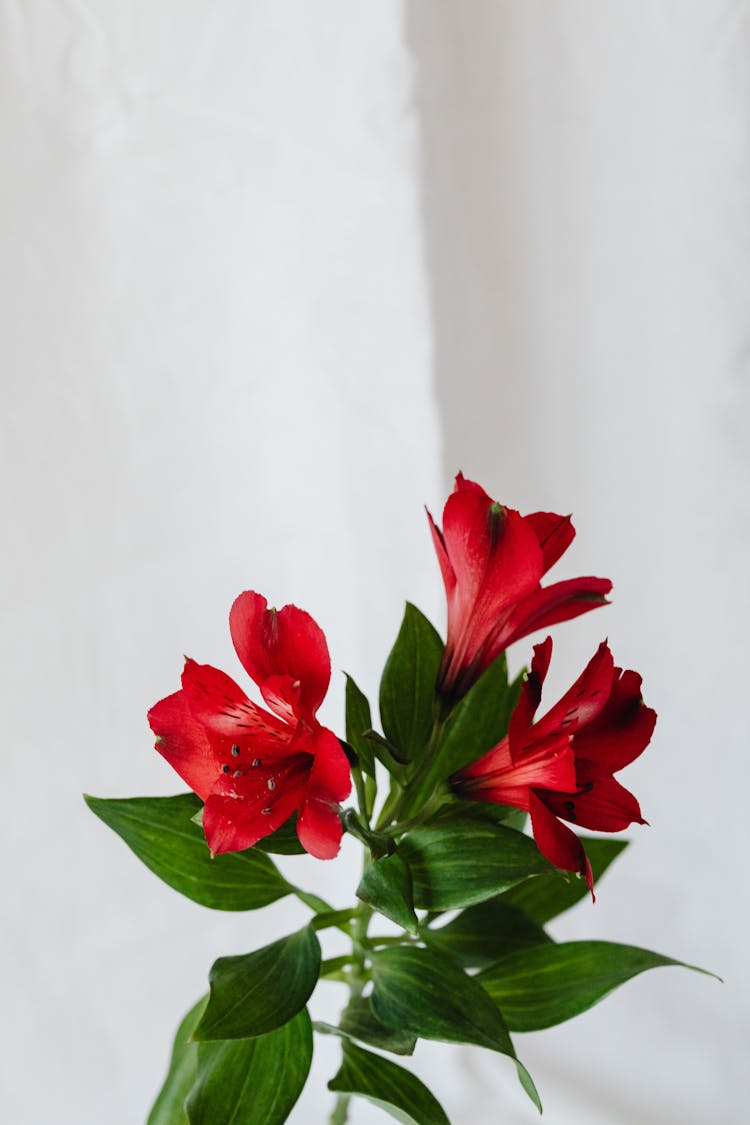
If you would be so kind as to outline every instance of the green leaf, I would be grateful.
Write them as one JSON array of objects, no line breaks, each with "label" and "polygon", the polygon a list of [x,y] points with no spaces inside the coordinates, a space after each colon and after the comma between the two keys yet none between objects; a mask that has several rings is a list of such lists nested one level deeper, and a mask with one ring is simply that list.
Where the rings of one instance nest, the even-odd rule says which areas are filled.
[{"label": "green leaf", "polygon": [[359,899],[369,905],[407,931],[416,934],[419,929],[413,903],[412,880],[409,870],[400,855],[396,853],[369,865],[364,873],[356,892]]},{"label": "green leaf", "polygon": [[429,948],[442,952],[466,968],[483,968],[516,950],[547,943],[551,940],[542,928],[518,908],[499,897],[466,909],[444,927],[437,929],[423,928],[422,937]]},{"label": "green leaf", "polygon": [[499,1006],[510,1029],[518,1031],[533,1031],[557,1025],[588,1009],[621,984],[648,969],[664,966],[696,968],[641,948],[601,941],[582,941],[562,944],[541,945],[514,953],[479,974],[477,979]]},{"label": "green leaf", "polygon": [[170,797],[107,799],[84,796],[88,806],[100,819],[117,833],[148,868],[171,887],[201,905],[215,909],[232,911],[251,910],[265,906],[289,894],[291,889],[269,858],[255,849],[219,855],[212,859],[202,831],[191,819],[200,806],[199,798],[191,793]]},{"label": "green leaf", "polygon": [[469,815],[448,820],[440,819],[409,832],[399,845],[400,853],[410,868],[412,876],[415,907],[436,912],[469,906],[489,899],[531,875],[540,875],[554,870],[529,837],[491,821]]},{"label": "green leaf", "polygon": [[[564,912],[589,894],[586,882],[581,877],[552,872],[537,878],[514,886],[503,895],[504,899],[523,910],[528,916],[541,925]],[[594,877],[598,881],[613,861],[629,844],[624,840],[580,836],[591,863]]]},{"label": "green leaf", "polygon": [[205,995],[194,1005],[181,1022],[176,1032],[168,1071],[165,1081],[147,1120],[147,1125],[189,1125],[185,1105],[185,1100],[193,1086],[197,1074],[198,1058],[198,1044],[190,1040],[205,1008],[208,999]]},{"label": "green leaf", "polygon": [[416,1036],[399,1029],[387,1028],[377,1019],[372,1011],[369,999],[362,997],[350,1000],[342,1013],[339,1027],[320,1021],[314,1023],[314,1029],[322,1033],[335,1035],[341,1038],[359,1040],[369,1045],[400,1055],[412,1055],[417,1041]]},{"label": "green leaf", "polygon": [[371,1000],[374,1015],[386,1026],[402,1030],[422,1038],[479,1045],[511,1057],[515,1062],[524,1087],[540,1110],[540,1104],[531,1079],[516,1057],[514,1048],[501,1013],[481,985],[446,957],[433,951],[413,946],[397,946],[378,951],[372,955],[373,990]]},{"label": "green leaf", "polygon": [[210,985],[209,1004],[194,1035],[197,1040],[236,1039],[263,1035],[285,1024],[304,1007],[318,980],[321,960],[320,945],[312,927],[307,926],[297,932],[247,955],[220,958],[213,965],[209,975]]},{"label": "green leaf", "polygon": [[373,1012],[369,999],[360,998],[349,1003],[342,1014],[340,1022],[342,1031],[355,1038],[365,1042],[372,1046],[401,1055],[411,1055],[416,1045],[416,1036],[402,1029],[387,1027],[379,1021]]},{"label": "green leaf", "polygon": [[292,1020],[276,1030],[256,1038],[199,1044],[197,1079],[187,1101],[187,1112],[190,1125],[284,1125],[305,1084],[311,1063],[313,1048],[311,1023],[307,1011],[303,1009]]},{"label": "green leaf", "polygon": [[372,723],[370,705],[365,695],[359,688],[351,676],[346,673],[345,705],[346,725],[346,740],[356,753],[362,769],[373,778],[375,774],[375,762],[372,744],[363,735],[372,729]]},{"label": "green leaf", "polygon": [[443,651],[443,642],[433,626],[416,607],[407,602],[400,631],[385,666],[380,687],[380,710],[383,730],[387,740],[399,749],[406,760],[413,761],[423,752],[430,738],[436,706],[435,683]]},{"label": "green leaf", "polygon": [[520,681],[516,680],[511,687],[508,683],[506,658],[503,653],[484,673],[452,711],[445,725],[436,760],[439,766],[439,774],[434,775],[436,781],[443,780],[470,763],[475,761],[499,742],[507,732],[511,710],[517,700],[517,683],[520,689]]},{"label": "green leaf", "polygon": [[274,854],[291,855],[306,854],[297,834],[297,815],[295,812],[288,820],[272,833],[258,841],[253,847],[257,850]]},{"label": "green leaf", "polygon": [[328,1088],[334,1092],[358,1095],[365,1098],[384,1110],[403,1125],[450,1125],[449,1120],[438,1102],[426,1086],[413,1074],[389,1060],[346,1042],[343,1048],[343,1060],[340,1070],[328,1084]]}]

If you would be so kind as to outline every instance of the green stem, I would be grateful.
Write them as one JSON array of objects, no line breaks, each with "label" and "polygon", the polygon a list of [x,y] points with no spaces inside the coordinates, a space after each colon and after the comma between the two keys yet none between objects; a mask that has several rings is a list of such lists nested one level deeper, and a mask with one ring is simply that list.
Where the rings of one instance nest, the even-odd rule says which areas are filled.
[{"label": "green stem", "polygon": [[348,1120],[348,1111],[351,1099],[349,1094],[339,1093],[334,1108],[329,1120],[330,1125],[345,1125]]},{"label": "green stem", "polygon": [[424,755],[415,774],[396,796],[394,800],[387,801],[377,825],[379,830],[395,822],[410,823],[421,815],[435,793],[440,780],[437,768],[439,747],[444,723],[443,719],[439,717],[435,719]]},{"label": "green stem", "polygon": [[[367,932],[371,918],[374,912],[372,908],[361,902],[356,908],[351,926],[352,953],[351,960],[351,967],[348,974],[349,998],[345,1011],[349,1010],[362,995],[368,979],[367,961],[368,951]],[[349,1094],[339,1093],[329,1120],[329,1125],[346,1125],[351,1098]],[[363,875],[367,870],[372,860],[366,850],[363,856]]]},{"label": "green stem", "polygon": [[360,814],[365,825],[369,829],[370,823],[365,783],[361,769],[355,768],[351,770],[357,796],[357,800]]}]

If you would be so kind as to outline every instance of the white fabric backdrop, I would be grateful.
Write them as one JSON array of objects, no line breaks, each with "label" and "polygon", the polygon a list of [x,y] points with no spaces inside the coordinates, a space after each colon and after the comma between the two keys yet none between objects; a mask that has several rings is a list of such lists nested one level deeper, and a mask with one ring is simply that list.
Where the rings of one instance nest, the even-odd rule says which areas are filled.
[{"label": "white fabric backdrop", "polygon": [[[417,208],[415,121],[400,5],[233,3],[24,3],[2,4],[0,75],[2,289],[4,373],[3,526],[10,531],[3,554],[5,895],[11,897],[2,940],[2,1119],[12,1125],[132,1125],[143,1120],[163,1076],[176,1021],[203,991],[215,956],[251,949],[303,923],[308,911],[284,901],[261,915],[227,917],[199,908],[161,886],[83,806],[80,794],[122,795],[175,792],[185,787],[153,751],[145,709],[177,686],[183,651],[242,676],[228,638],[227,613],[239,590],[257,587],[278,605],[292,600],[312,611],[327,632],[336,673],[327,717],[339,726],[344,668],[373,688],[409,595],[435,610],[439,583],[421,505],[439,501],[438,428],[428,366],[429,338]],[[337,1068],[337,1045],[322,1041],[313,1079],[292,1121],[320,1121],[333,1101],[324,1084]],[[339,865],[306,864],[307,879],[346,906],[356,883],[353,849]]]},{"label": "white fabric backdrop", "polygon": [[[441,600],[420,504],[438,505],[450,472],[461,466],[510,504],[574,508],[580,532],[567,573],[594,571],[616,579],[616,605],[560,632],[561,687],[607,631],[617,655],[639,667],[662,720],[652,754],[629,775],[653,825],[602,887],[598,904],[560,924],[559,934],[627,939],[715,967],[728,985],[673,971],[643,977],[574,1024],[520,1042],[557,1125],[692,1125],[741,1119],[738,1046],[747,1030],[748,996],[742,960],[745,746],[743,719],[747,522],[748,30],[747,4],[443,3],[221,3],[0,0],[0,305],[3,321],[3,552],[5,873],[2,1061],[3,1117],[14,1124],[141,1122],[162,1076],[173,1026],[201,991],[213,957],[254,947],[305,915],[285,902],[250,920],[209,913],[168,892],[81,806],[81,789],[105,795],[171,792],[181,787],[151,749],[144,709],[175,686],[182,651],[234,671],[225,615],[235,592],[249,585],[312,610],[328,633],[336,669],[354,671],[371,690],[407,596],[439,620]],[[534,1119],[503,1059],[428,1044],[415,1060],[457,1125]],[[311,1084],[290,1121],[322,1121],[337,1050],[322,1047]],[[353,879],[351,853],[338,866],[310,865],[320,889],[343,903]],[[359,1105],[353,1123],[383,1120],[377,1110]],[[326,715],[334,723],[341,703],[340,675]]]},{"label": "white fabric backdrop", "polygon": [[[604,882],[594,909],[580,908],[556,928],[559,935],[630,941],[715,969],[727,984],[671,970],[646,974],[577,1021],[519,1041],[555,1125],[693,1125],[746,1120],[745,1073],[750,1001],[744,934],[750,918],[747,893],[747,736],[743,710],[747,677],[750,421],[748,386],[748,294],[750,290],[750,5],[743,3],[474,2],[467,5],[410,0],[409,38],[416,58],[424,151],[423,191],[430,282],[435,312],[436,363],[448,464],[459,463],[524,509],[573,510],[580,534],[561,572],[605,574],[615,581],[613,606],[556,631],[557,684],[566,686],[606,633],[616,657],[643,672],[645,698],[661,714],[652,748],[626,775],[653,827],[629,832],[634,848]],[[465,1120],[490,1125],[502,1104],[507,1122],[529,1121],[522,1099],[512,1101],[492,1059],[475,1057],[476,1101]]]}]

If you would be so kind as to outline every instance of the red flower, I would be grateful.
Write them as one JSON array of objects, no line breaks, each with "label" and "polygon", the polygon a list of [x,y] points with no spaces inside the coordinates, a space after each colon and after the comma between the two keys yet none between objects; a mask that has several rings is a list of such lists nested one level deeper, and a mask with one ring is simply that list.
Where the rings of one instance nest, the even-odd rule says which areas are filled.
[{"label": "red flower", "polygon": [[569,518],[542,511],[523,517],[518,512],[493,501],[478,484],[467,480],[459,473],[444,509],[442,532],[427,512],[446,591],[448,607],[447,642],[437,686],[444,695],[460,698],[486,667],[513,642],[537,630],[574,617],[605,603],[612,584],[608,579],[581,577],[541,588],[540,579],[563,554],[576,534]]},{"label": "red flower", "polygon": [[597,831],[616,832],[634,822],[644,824],[637,799],[612,776],[641,754],[651,739],[657,713],[643,704],[640,675],[615,667],[609,647],[604,641],[575,684],[543,718],[533,723],[552,653],[552,641],[550,637],[535,647],[531,670],[512,716],[508,735],[493,749],[453,778],[453,788],[459,795],[473,800],[497,802],[529,811],[533,833],[540,851],[557,867],[582,873],[594,895],[591,866],[579,838],[560,819]]},{"label": "red flower", "polygon": [[338,804],[351,792],[349,763],[335,734],[320,725],[315,716],[327,690],[330,678],[330,660],[324,633],[307,613],[290,604],[278,611],[268,608],[265,597],[246,591],[235,600],[230,613],[230,633],[239,659],[260,690],[271,712],[250,701],[240,687],[221,670],[186,659],[181,690],[157,703],[147,715],[157,739],[156,748],[204,802],[203,827],[212,854],[246,849],[279,827],[298,809],[297,830],[300,841],[309,853],[324,860],[337,855],[342,833]]}]

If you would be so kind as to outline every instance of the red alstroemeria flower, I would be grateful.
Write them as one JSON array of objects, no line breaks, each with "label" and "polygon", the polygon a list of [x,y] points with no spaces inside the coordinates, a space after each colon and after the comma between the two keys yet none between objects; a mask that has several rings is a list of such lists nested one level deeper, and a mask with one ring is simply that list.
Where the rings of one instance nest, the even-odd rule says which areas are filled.
[{"label": "red alstroemeria flower", "polygon": [[438,679],[438,691],[455,699],[464,694],[485,668],[513,642],[537,630],[577,616],[605,603],[612,584],[608,579],[585,577],[567,580],[542,588],[539,582],[570,545],[576,533],[569,518],[541,511],[525,516],[492,500],[480,486],[459,474],[444,508],[442,532],[427,511],[446,592],[448,608],[447,643]]},{"label": "red alstroemeria flower", "polygon": [[531,670],[512,716],[508,735],[493,749],[451,779],[455,793],[466,798],[509,805],[529,812],[533,833],[540,851],[557,867],[583,874],[593,894],[593,878],[590,863],[579,839],[560,819],[597,831],[616,832],[635,822],[644,824],[638,801],[612,776],[640,755],[650,741],[657,713],[643,704],[640,675],[616,667],[606,642],[602,643],[578,680],[544,717],[534,722],[552,652],[552,641],[550,637],[535,647]]},{"label": "red alstroemeria flower", "polygon": [[351,784],[349,763],[337,737],[317,722],[316,713],[327,691],[330,678],[330,660],[324,633],[309,614],[290,604],[280,610],[268,609],[265,597],[246,591],[235,600],[230,613],[230,630],[235,649],[244,668],[259,687],[270,712],[252,702],[228,675],[212,667],[186,659],[181,690],[157,703],[147,716],[157,739],[156,748],[204,802],[203,827],[212,854],[246,849],[279,827],[297,810],[297,833],[307,852],[323,860],[338,854],[342,833],[338,804],[349,795]]}]

